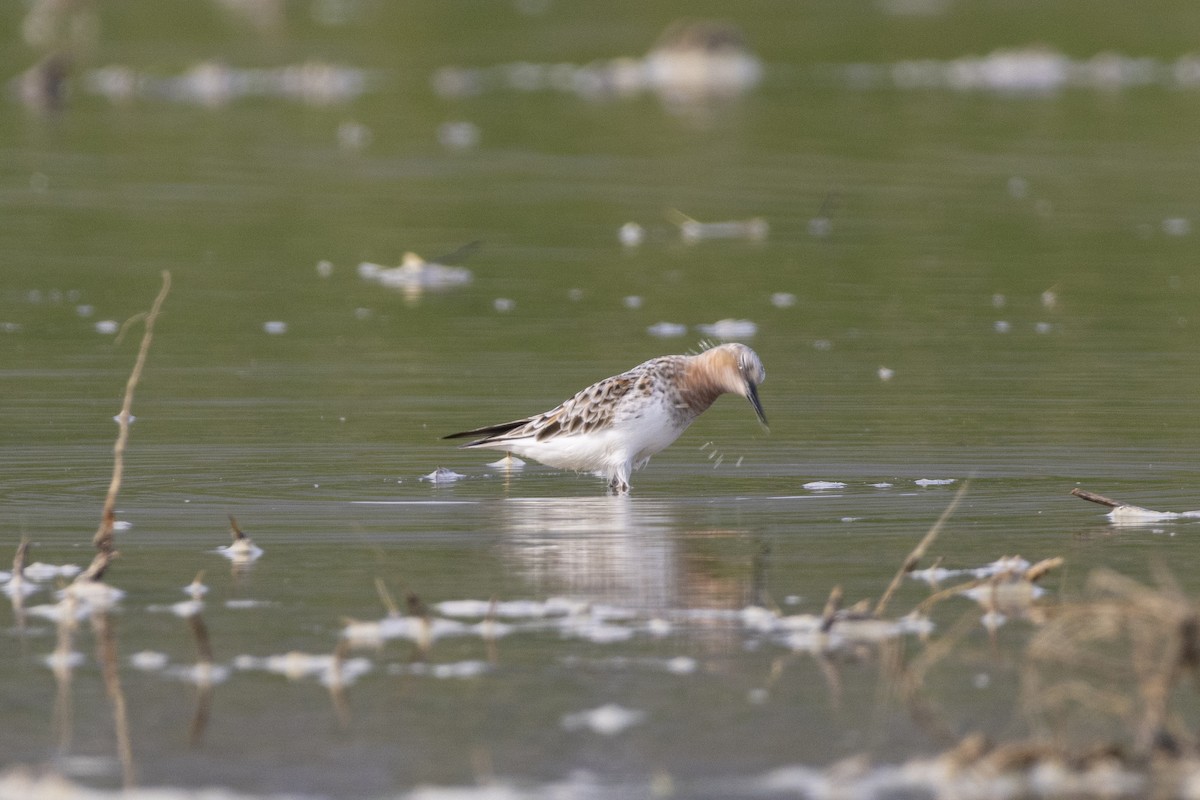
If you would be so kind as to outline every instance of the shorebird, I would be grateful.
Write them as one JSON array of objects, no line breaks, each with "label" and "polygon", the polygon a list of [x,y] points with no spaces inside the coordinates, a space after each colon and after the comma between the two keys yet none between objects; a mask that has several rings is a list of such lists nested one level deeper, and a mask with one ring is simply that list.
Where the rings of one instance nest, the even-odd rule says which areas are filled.
[{"label": "shorebird", "polygon": [[756,387],[765,380],[765,370],[758,355],[744,344],[728,343],[691,355],[670,355],[651,359],[627,371],[595,383],[549,411],[513,421],[452,434],[442,438],[479,437],[462,447],[497,449],[517,454],[557,468],[592,473],[607,479],[610,494],[628,494],[630,473],[644,466],[652,456],[666,448],[722,394],[731,393],[747,397],[764,429],[767,424]]}]

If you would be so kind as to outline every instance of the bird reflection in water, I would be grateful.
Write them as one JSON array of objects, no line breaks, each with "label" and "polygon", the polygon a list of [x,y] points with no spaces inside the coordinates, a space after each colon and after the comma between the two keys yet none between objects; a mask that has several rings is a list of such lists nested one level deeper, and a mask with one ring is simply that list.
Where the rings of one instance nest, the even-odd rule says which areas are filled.
[{"label": "bird reflection in water", "polygon": [[[540,595],[562,594],[591,603],[611,605],[628,612],[669,617],[690,610],[736,611],[754,599],[759,558],[744,531],[728,529],[687,530],[680,527],[675,503],[618,496],[599,496],[582,498],[509,499],[500,506],[499,523],[504,536],[503,555]],[[711,546],[716,541],[747,543],[718,549]]]}]

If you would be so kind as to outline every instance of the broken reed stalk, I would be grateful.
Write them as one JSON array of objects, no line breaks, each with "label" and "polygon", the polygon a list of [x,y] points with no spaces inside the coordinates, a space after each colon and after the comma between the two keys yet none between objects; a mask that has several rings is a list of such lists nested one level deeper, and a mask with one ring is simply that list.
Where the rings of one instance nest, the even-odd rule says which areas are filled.
[{"label": "broken reed stalk", "polygon": [[[122,408],[117,417],[119,432],[114,447],[113,471],[103,510],[101,523],[93,539],[93,544],[105,559],[105,566],[115,550],[114,531],[116,498],[122,482],[124,455],[129,435],[130,415],[134,392],[141,376],[151,343],[154,326],[171,285],[170,272],[162,271],[162,287],[149,312],[144,315],[144,331],[136,361],[127,381]],[[127,325],[143,315],[137,315],[126,322]],[[98,572],[104,572],[102,566]]]},{"label": "broken reed stalk", "polygon": [[874,616],[880,617],[891,599],[902,583],[905,575],[913,570],[937,537],[945,523],[953,513],[969,488],[970,480],[968,479],[960,487],[949,504],[932,527],[907,557],[895,575],[874,609]]},{"label": "broken reed stalk", "polygon": [[1111,508],[1115,508],[1123,506],[1127,504],[1121,502],[1093,492],[1077,487],[1072,490],[1071,494],[1082,499]]}]

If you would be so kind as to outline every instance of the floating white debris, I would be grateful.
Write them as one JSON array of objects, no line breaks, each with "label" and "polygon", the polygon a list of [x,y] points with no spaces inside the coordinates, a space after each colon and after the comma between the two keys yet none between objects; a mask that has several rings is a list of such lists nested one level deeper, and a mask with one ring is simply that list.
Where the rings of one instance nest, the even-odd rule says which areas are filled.
[{"label": "floating white debris", "polygon": [[238,655],[233,662],[233,666],[240,671],[256,670],[281,675],[290,680],[300,680],[306,678],[330,679],[336,675],[342,685],[346,685],[372,669],[371,661],[361,658],[342,659],[330,654],[309,654],[297,651],[292,651],[281,655],[273,655],[260,658],[248,655]]},{"label": "floating white debris", "polygon": [[870,484],[873,488],[877,488],[884,489],[893,487],[893,484],[888,482],[880,482],[876,483]]},{"label": "floating white debris", "polygon": [[711,324],[704,324],[696,326],[699,331],[705,335],[722,340],[732,340],[752,337],[757,333],[758,325],[750,320],[736,319],[723,319]]},{"label": "floating white debris", "polygon": [[320,260],[316,266],[316,270],[319,277],[326,278],[330,277],[334,270],[334,265],[331,261],[325,260]]},{"label": "floating white debris", "polygon": [[940,584],[948,578],[963,574],[964,570],[949,569],[938,567],[931,567],[921,570],[913,570],[908,573],[909,577],[927,583],[932,586]]},{"label": "floating white debris", "polygon": [[915,485],[923,487],[938,486],[949,485],[955,483],[957,479],[919,479],[914,481]]},{"label": "floating white debris", "polygon": [[411,616],[391,616],[375,621],[350,621],[343,627],[342,637],[355,646],[377,646],[385,641],[393,639],[406,639],[426,645],[437,639],[454,636],[467,636],[477,632],[474,628],[456,620],[409,615]]},{"label": "floating white debris", "polygon": [[618,232],[618,238],[621,244],[626,247],[636,247],[643,243],[645,236],[645,231],[643,227],[637,223],[633,222],[628,222],[621,226]]},{"label": "floating white debris", "polygon": [[437,138],[440,145],[448,150],[458,151],[472,149],[479,145],[481,138],[481,130],[476,124],[466,121],[455,121],[441,124],[437,131]]},{"label": "floating white debris", "polygon": [[428,474],[420,477],[420,481],[427,481],[435,485],[453,483],[453,482],[466,477],[466,475],[455,472],[449,468],[440,467]]},{"label": "floating white debris", "polygon": [[83,318],[87,318],[93,316],[95,310],[94,306],[87,304],[81,304],[76,307],[76,311],[77,315]]},{"label": "floating white debris", "polygon": [[821,239],[826,238],[832,233],[832,220],[826,216],[818,216],[811,218],[808,222],[808,231],[811,236]]},{"label": "floating white debris", "polygon": [[256,560],[264,554],[263,550],[248,539],[239,539],[230,545],[219,547],[214,551],[236,562],[247,562]]},{"label": "floating white debris", "polygon": [[894,377],[895,373],[894,370],[884,366],[880,366],[877,372],[879,379],[884,382],[890,381]]},{"label": "floating white debris", "polygon": [[776,292],[771,295],[770,300],[771,304],[777,308],[786,308],[794,306],[797,300],[796,295],[791,293],[783,292]]},{"label": "floating white debris", "polygon": [[510,312],[516,308],[516,303],[514,300],[506,298],[496,298],[493,302],[493,306],[496,311],[503,313]]},{"label": "floating white debris", "polygon": [[94,330],[98,333],[107,335],[111,335],[117,333],[120,326],[115,320],[102,320],[94,323]]},{"label": "floating white debris", "polygon": [[1035,332],[1039,334],[1045,334],[1050,333],[1053,329],[1053,324],[1046,322],[1036,322],[1034,328]]},{"label": "floating white debris", "polygon": [[1174,520],[1190,516],[1200,516],[1200,512],[1193,512],[1183,513],[1158,511],[1132,505],[1120,505],[1115,507],[1107,515],[1114,524],[1121,525],[1139,525]]},{"label": "floating white debris", "polygon": [[1047,289],[1041,293],[1041,303],[1043,307],[1049,310],[1053,310],[1057,306],[1058,298],[1057,294],[1054,290]]},{"label": "floating white debris", "polygon": [[468,97],[477,95],[483,91],[483,74],[482,70],[453,66],[445,66],[435,71],[431,78],[431,87],[436,94],[444,98],[457,98]]},{"label": "floating white debris", "polygon": [[688,218],[679,223],[681,238],[686,243],[693,244],[706,239],[743,239],[758,241],[765,239],[769,231],[769,224],[763,218],[709,223],[704,223]]},{"label": "floating white debris", "polygon": [[1032,566],[1030,562],[1018,556],[1005,556],[981,567],[953,569],[941,567],[931,567],[921,570],[914,570],[908,573],[911,578],[934,585],[939,584],[953,577],[968,576],[973,578],[982,579],[1003,575],[1021,576]]},{"label": "floating white debris", "polygon": [[656,637],[662,637],[668,635],[672,632],[673,628],[672,624],[668,621],[664,619],[656,617],[648,621],[646,625],[647,632]]},{"label": "floating white debris", "polygon": [[516,600],[495,602],[479,600],[467,600],[445,601],[437,604],[436,609],[445,616],[462,617],[484,617],[490,615],[505,618],[543,618],[582,614],[589,610],[589,605],[582,601],[568,598],[552,597],[543,601],[525,600]]},{"label": "floating white debris", "polygon": [[3,578],[6,582],[1,591],[7,596],[14,599],[27,597],[37,591],[40,587],[34,582],[20,576],[12,577]]},{"label": "floating white debris", "polygon": [[818,351],[825,352],[832,350],[834,346],[832,341],[827,339],[817,339],[812,342],[812,348]]},{"label": "floating white debris", "polygon": [[564,729],[570,731],[585,729],[607,736],[616,735],[631,727],[640,723],[646,718],[645,712],[626,708],[615,704],[607,704],[593,709],[564,715],[561,722]]},{"label": "floating white debris", "polygon": [[684,324],[662,321],[647,327],[647,333],[658,338],[667,338],[685,336],[688,331],[688,326]]},{"label": "floating white debris", "polygon": [[432,664],[421,662],[414,663],[406,666],[396,665],[394,669],[389,669],[389,673],[429,676],[441,679],[465,679],[478,677],[487,673],[493,668],[486,661],[471,660],[466,661]]},{"label": "floating white debris", "polygon": [[67,578],[73,577],[83,570],[76,564],[53,565],[40,562],[35,562],[26,566],[24,570],[24,577],[29,580],[36,581],[45,581],[60,577]]},{"label": "floating white debris", "polygon": [[59,598],[74,602],[91,610],[106,610],[116,605],[126,595],[124,591],[98,580],[83,580],[70,583],[56,594]]},{"label": "floating white debris", "polygon": [[116,520],[113,524],[113,531],[127,531],[133,529],[133,523],[125,520]]},{"label": "floating white debris", "polygon": [[997,50],[985,56],[947,61],[929,60],[900,61],[890,65],[852,64],[842,68],[843,79],[848,87],[865,90],[889,83],[897,88],[914,90],[945,89],[956,91],[987,91],[1005,94],[1050,95],[1069,88],[1109,91],[1155,85],[1176,89],[1195,89],[1200,87],[1200,67],[1194,54],[1185,54],[1171,62],[1104,52],[1083,60],[1072,59],[1054,50],[1037,46]]},{"label": "floating white debris", "polygon": [[504,457],[496,461],[488,463],[486,466],[503,470],[511,470],[520,469],[525,466],[526,462],[510,453],[506,453]]},{"label": "floating white debris", "polygon": [[1162,220],[1162,229],[1164,234],[1171,236],[1179,237],[1186,236],[1190,233],[1191,227],[1190,221],[1185,218],[1174,217]]},{"label": "floating white debris", "polygon": [[451,266],[429,261],[412,252],[406,252],[402,258],[401,264],[396,267],[386,267],[368,262],[360,263],[357,270],[358,275],[365,280],[373,280],[388,288],[401,289],[418,295],[423,290],[439,290],[471,284],[474,274],[465,267]]},{"label": "floating white debris", "polygon": [[1002,574],[1022,574],[1032,566],[1029,561],[1018,556],[1004,556],[982,567],[968,571],[975,577],[989,577]]},{"label": "floating white debris", "polygon": [[225,601],[224,606],[229,609],[241,610],[268,607],[276,604],[271,601],[252,599],[232,599]]},{"label": "floating white debris", "polygon": [[1003,334],[1010,332],[1011,326],[1009,322],[1002,320],[998,320],[993,325],[995,332]]},{"label": "floating white debris", "polygon": [[288,324],[283,321],[272,320],[263,323],[263,328],[264,332],[270,335],[281,335],[286,333],[288,329]]},{"label": "floating white debris", "polygon": [[192,599],[173,604],[169,607],[170,611],[177,616],[186,619],[196,616],[203,612],[204,608],[203,601],[196,599]]},{"label": "floating white debris", "polygon": [[129,658],[130,665],[136,669],[144,671],[158,671],[164,669],[169,662],[167,654],[155,651],[142,651],[132,654]]},{"label": "floating white debris", "polygon": [[641,308],[644,302],[642,296],[632,295],[624,297],[622,302],[625,308],[633,310]]},{"label": "floating white debris", "polygon": [[115,65],[85,71],[82,83],[85,92],[122,104],[138,99],[184,103],[216,108],[245,97],[264,97],[290,100],[316,106],[325,106],[348,102],[362,95],[368,89],[368,74],[360,69],[315,61],[269,69],[239,69],[214,61],[198,63],[182,74],[171,76],[162,76],[137,71],[130,67]]},{"label": "floating white debris", "polygon": [[811,491],[826,491],[846,488],[847,484],[837,481],[826,481],[821,480],[817,481],[812,481],[804,484],[802,488]]},{"label": "floating white debris", "polygon": [[73,669],[81,665],[86,661],[85,657],[82,653],[75,651],[64,653],[56,651],[48,655],[43,658],[43,663],[53,670],[68,670]]},{"label": "floating white debris", "polygon": [[210,686],[222,683],[229,677],[231,671],[227,666],[204,662],[188,666],[179,666],[164,671],[169,675],[183,681],[200,686]]},{"label": "floating white debris", "polygon": [[354,121],[346,121],[339,124],[336,135],[338,144],[343,150],[352,151],[361,150],[369,146],[373,139],[373,133],[368,126]]},{"label": "floating white debris", "polygon": [[695,672],[698,666],[697,662],[694,658],[683,656],[678,656],[667,660],[665,666],[668,672],[675,674],[691,674]]},{"label": "floating white debris", "polygon": [[85,604],[72,601],[61,601],[51,604],[41,604],[27,608],[25,612],[31,616],[42,618],[59,624],[69,618],[80,620],[84,619],[90,614],[90,610]]},{"label": "floating white debris", "polygon": [[208,593],[209,588],[200,581],[200,575],[185,587],[182,587],[182,591],[193,599],[198,600]]}]

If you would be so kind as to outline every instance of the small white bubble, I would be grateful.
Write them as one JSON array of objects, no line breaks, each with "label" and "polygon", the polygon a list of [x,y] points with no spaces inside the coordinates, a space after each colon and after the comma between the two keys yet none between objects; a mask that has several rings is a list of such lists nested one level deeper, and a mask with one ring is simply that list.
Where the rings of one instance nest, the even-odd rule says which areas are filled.
[{"label": "small white bubble", "polygon": [[1162,230],[1166,235],[1179,237],[1188,235],[1190,232],[1190,221],[1184,218],[1167,218],[1162,221]]},{"label": "small white bubble", "polygon": [[808,233],[815,238],[826,238],[832,233],[832,222],[830,218],[823,216],[818,216],[809,220],[808,225]]},{"label": "small white bubble", "polygon": [[1057,293],[1053,290],[1047,289],[1041,295],[1041,302],[1044,308],[1051,310],[1057,306],[1058,298]]},{"label": "small white bubble", "polygon": [[94,306],[85,304],[76,306],[76,312],[78,316],[84,318],[91,317],[95,311]]},{"label": "small white bubble", "polygon": [[119,329],[119,324],[113,320],[102,320],[95,323],[94,328],[97,333],[111,335],[116,334]]},{"label": "small white bubble", "polygon": [[334,267],[333,262],[326,260],[322,260],[317,263],[316,268],[317,273],[320,277],[325,278],[329,277],[333,273]]},{"label": "small white bubble", "polygon": [[496,298],[493,302],[493,306],[496,311],[504,313],[514,310],[516,306],[516,302],[514,300],[506,298]]},{"label": "small white bubble", "polygon": [[573,302],[578,302],[584,298],[584,291],[579,288],[572,288],[567,291],[567,298]]},{"label": "small white bubble", "polygon": [[164,653],[153,651],[142,651],[129,656],[130,665],[136,669],[144,671],[156,671],[165,668],[168,663],[168,656]]},{"label": "small white bubble", "polygon": [[644,241],[645,235],[645,231],[643,227],[637,223],[633,222],[629,222],[621,226],[618,233],[618,237],[621,244],[627,247],[635,247],[639,245]]},{"label": "small white bubble", "polygon": [[465,150],[474,148],[479,144],[481,136],[480,128],[473,123],[464,121],[443,123],[438,129],[437,135],[439,143],[445,148],[451,150]]},{"label": "small white bubble", "polygon": [[1005,295],[1001,293],[996,293],[992,295],[992,304],[995,309],[1003,308],[1006,304],[1007,300]]},{"label": "small white bubble", "polygon": [[276,320],[263,323],[263,329],[267,334],[274,335],[281,335],[287,332],[288,328],[288,324],[285,322]]},{"label": "small white bubble", "polygon": [[352,121],[345,121],[338,126],[337,133],[337,140],[340,147],[345,150],[360,150],[370,145],[373,138],[373,134],[370,128],[363,124]]},{"label": "small white bubble", "polygon": [[778,292],[771,295],[770,301],[772,305],[778,308],[786,308],[794,306],[797,299],[794,294],[785,292]]},{"label": "small white bubble", "polygon": [[819,351],[828,351],[833,348],[833,344],[830,340],[824,339],[817,339],[812,344],[813,348]]},{"label": "small white bubble", "polygon": [[1009,322],[1002,320],[997,320],[993,326],[996,333],[1008,333],[1011,327]]},{"label": "small white bubble", "polygon": [[666,338],[683,336],[687,334],[688,330],[688,326],[684,324],[662,321],[652,325],[647,328],[647,333],[658,338]]},{"label": "small white bubble", "polygon": [[894,376],[894,370],[887,367],[881,366],[878,370],[878,376],[881,381],[890,381]]},{"label": "small white bubble", "polygon": [[642,307],[644,301],[641,296],[628,296],[623,299],[623,305],[629,309],[638,309]]},{"label": "small white bubble", "polygon": [[1039,322],[1035,324],[1035,331],[1039,334],[1045,334],[1051,332],[1053,328],[1052,324],[1047,322]]}]

